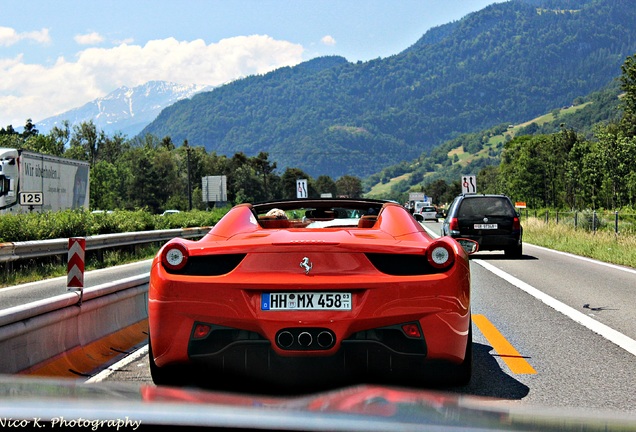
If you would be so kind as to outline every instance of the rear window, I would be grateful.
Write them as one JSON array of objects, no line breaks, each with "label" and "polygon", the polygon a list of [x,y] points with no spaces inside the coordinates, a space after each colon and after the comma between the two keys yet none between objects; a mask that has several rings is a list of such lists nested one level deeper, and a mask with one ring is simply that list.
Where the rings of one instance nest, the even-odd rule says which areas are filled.
[{"label": "rear window", "polygon": [[469,217],[477,215],[484,216],[495,216],[514,217],[515,213],[510,203],[507,199],[499,197],[479,197],[481,198],[465,199],[463,200],[459,209],[458,214],[459,217]]}]

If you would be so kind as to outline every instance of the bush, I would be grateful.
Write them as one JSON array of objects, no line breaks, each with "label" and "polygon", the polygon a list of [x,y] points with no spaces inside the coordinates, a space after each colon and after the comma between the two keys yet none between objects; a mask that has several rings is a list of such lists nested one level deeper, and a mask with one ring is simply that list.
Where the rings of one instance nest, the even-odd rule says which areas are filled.
[{"label": "bush", "polygon": [[110,213],[92,213],[81,210],[69,210],[57,212],[10,214],[0,216],[0,242],[10,242],[33,241],[58,238],[79,237],[115,233],[212,226],[228,211],[227,208],[216,208],[211,211],[200,211],[182,212],[174,215],[164,216],[153,215],[146,210],[137,210],[133,211],[117,210]]}]

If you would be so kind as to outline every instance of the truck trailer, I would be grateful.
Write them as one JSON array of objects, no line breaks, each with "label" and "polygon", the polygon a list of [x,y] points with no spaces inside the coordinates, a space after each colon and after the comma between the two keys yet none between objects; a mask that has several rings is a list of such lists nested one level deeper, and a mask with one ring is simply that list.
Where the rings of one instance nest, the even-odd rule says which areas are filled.
[{"label": "truck trailer", "polygon": [[35,153],[30,151],[7,148],[0,148],[0,213],[16,213],[33,211],[40,212],[82,208],[89,210],[89,166],[88,162]]}]

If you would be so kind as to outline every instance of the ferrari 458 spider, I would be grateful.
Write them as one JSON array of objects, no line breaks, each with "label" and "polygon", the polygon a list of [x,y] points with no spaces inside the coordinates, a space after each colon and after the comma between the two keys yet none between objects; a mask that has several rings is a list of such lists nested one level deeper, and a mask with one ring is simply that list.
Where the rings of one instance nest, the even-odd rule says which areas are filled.
[{"label": "ferrari 458 spider", "polygon": [[149,357],[152,377],[156,384],[177,384],[184,381],[186,373],[196,369],[200,381],[248,381],[283,387],[310,386],[328,383],[366,382],[426,385],[430,383],[462,385],[471,379],[472,352],[469,255],[477,243],[467,241],[464,247],[450,237],[433,239],[405,208],[394,202],[360,199],[309,199],[237,205],[230,210],[201,241],[173,239],[160,249],[151,268],[148,309],[150,338]]}]

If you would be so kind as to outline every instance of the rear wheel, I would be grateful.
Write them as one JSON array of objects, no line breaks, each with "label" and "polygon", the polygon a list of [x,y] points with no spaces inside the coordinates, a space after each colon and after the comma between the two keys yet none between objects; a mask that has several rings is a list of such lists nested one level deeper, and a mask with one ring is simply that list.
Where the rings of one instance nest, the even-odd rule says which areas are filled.
[{"label": "rear wheel", "polygon": [[508,248],[504,250],[505,255],[510,257],[513,258],[518,258],[522,257],[522,244],[521,244]]},{"label": "rear wheel", "polygon": [[472,376],[473,354],[472,331],[472,317],[469,322],[469,328],[466,347],[465,350],[465,354],[463,362],[458,365],[452,366],[446,372],[443,376],[444,382],[439,384],[446,386],[464,386],[469,384]]},{"label": "rear wheel", "polygon": [[469,328],[466,345],[464,360],[459,364],[450,364],[446,362],[439,364],[431,369],[425,369],[420,377],[413,377],[412,380],[417,385],[439,387],[451,387],[468,385],[472,376],[473,353],[472,332],[472,318],[469,322]]},{"label": "rear wheel", "polygon": [[148,345],[148,354],[149,360],[150,372],[153,382],[157,385],[175,385],[179,383],[182,378],[176,366],[167,366],[161,367],[157,366],[155,362],[151,343],[149,338]]},{"label": "rear wheel", "polygon": [[457,368],[457,375],[453,381],[453,385],[462,386],[466,385],[470,382],[472,374],[473,353],[472,344],[472,318],[469,324],[469,330],[465,355],[464,360]]}]

